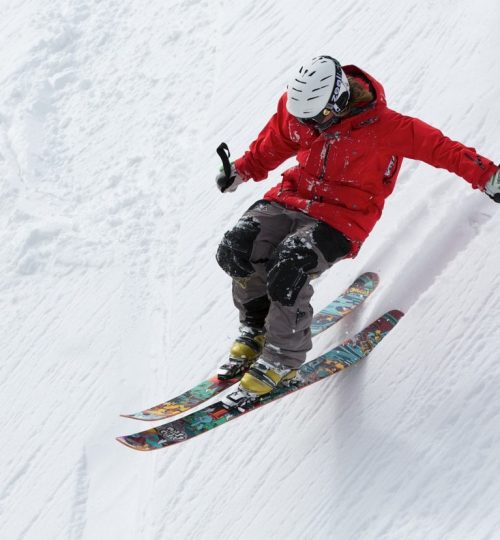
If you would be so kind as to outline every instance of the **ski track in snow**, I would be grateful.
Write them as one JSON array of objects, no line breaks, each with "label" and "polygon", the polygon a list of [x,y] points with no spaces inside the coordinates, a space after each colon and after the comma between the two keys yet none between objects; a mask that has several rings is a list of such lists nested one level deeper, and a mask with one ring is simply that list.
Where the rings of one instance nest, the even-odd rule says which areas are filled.
[{"label": "ski track in snow", "polygon": [[27,0],[14,4],[2,0],[1,4],[0,121],[0,327],[1,331],[0,396],[3,447],[0,477],[0,536],[9,540],[180,539],[255,538],[271,539],[414,540],[499,540],[500,418],[498,350],[500,259],[495,252],[499,207],[445,171],[407,160],[383,217],[356,260],[342,262],[315,282],[314,308],[320,308],[364,270],[378,271],[382,279],[379,289],[361,310],[315,341],[311,359],[393,307],[405,310],[406,316],[365,363],[190,442],[152,454],[133,453],[115,443],[114,437],[147,426],[117,417],[163,401],[213,373],[237,330],[237,317],[230,300],[230,282],[217,266],[214,255],[223,232],[279,178],[278,170],[265,183],[244,185],[235,194],[220,196],[213,184],[220,162],[214,150],[223,139],[237,158],[265,124],[297,63],[316,54],[329,54],[364,68],[384,83],[390,106],[438,126],[443,132],[498,160],[500,140],[496,52],[499,48],[500,8],[493,0],[384,2],[233,2],[198,0],[147,3],[89,0]]}]

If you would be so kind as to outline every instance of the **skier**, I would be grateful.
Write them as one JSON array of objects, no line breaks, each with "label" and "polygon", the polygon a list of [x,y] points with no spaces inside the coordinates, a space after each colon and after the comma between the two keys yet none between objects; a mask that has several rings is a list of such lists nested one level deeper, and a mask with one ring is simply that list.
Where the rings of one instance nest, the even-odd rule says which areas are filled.
[{"label": "skier", "polygon": [[364,241],[381,216],[385,200],[393,191],[404,157],[419,160],[454,173],[484,192],[496,202],[500,202],[500,169],[492,161],[460,143],[447,138],[437,129],[415,118],[403,115],[387,107],[383,86],[370,75],[353,65],[343,66],[331,56],[319,56],[304,64],[292,78],[278,103],[277,110],[243,156],[231,163],[231,175],[221,172],[215,180],[222,193],[232,192],[251,179],[258,182],[267,178],[267,174],[293,155],[299,163],[283,172],[281,181],[246,211],[234,228],[226,232],[217,252],[217,262],[232,279],[233,300],[240,317],[240,333],[230,350],[229,358],[219,369],[218,378],[231,378],[243,374],[238,390],[225,398],[225,406],[242,406],[293,380],[311,345],[310,325],[312,316],[311,298],[313,291],[310,281],[342,259],[355,257]]}]

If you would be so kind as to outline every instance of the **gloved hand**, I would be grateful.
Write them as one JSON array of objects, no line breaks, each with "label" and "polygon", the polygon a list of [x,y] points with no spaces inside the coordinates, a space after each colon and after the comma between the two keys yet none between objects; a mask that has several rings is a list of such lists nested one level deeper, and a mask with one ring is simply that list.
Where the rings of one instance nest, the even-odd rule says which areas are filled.
[{"label": "gloved hand", "polygon": [[231,172],[228,178],[225,173],[221,168],[221,172],[217,175],[216,179],[216,183],[219,190],[223,193],[236,191],[239,185],[245,181],[243,179],[236,169],[233,161],[231,164]]},{"label": "gloved hand", "polygon": [[500,203],[500,167],[492,176],[489,180],[485,186],[484,191],[487,195],[491,197],[495,202]]}]

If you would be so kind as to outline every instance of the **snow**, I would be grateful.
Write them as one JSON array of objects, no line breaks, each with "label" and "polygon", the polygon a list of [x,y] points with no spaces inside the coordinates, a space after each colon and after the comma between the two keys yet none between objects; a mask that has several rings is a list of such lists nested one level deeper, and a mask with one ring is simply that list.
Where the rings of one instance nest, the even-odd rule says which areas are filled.
[{"label": "snow", "polygon": [[263,0],[259,2],[69,0],[0,1],[0,326],[1,330],[0,399],[1,410],[0,537],[11,540],[251,538],[373,540],[500,540],[500,402],[499,385],[500,255],[497,251],[500,207],[449,173],[407,160],[383,217],[357,259],[342,262],[316,282],[315,308],[320,308],[364,270],[379,272],[382,285],[361,311],[316,340],[312,358],[390,309],[399,307],[408,314],[362,365],[186,443],[150,454],[132,452],[113,439],[145,426],[118,416],[163,401],[213,373],[234,336],[238,321],[230,300],[230,283],[213,258],[222,233],[279,178],[278,171],[265,183],[244,185],[234,194],[220,195],[213,183],[220,164],[215,149],[223,139],[237,158],[270,117],[291,72],[305,58],[326,53],[366,69],[384,84],[390,106],[419,117],[497,161],[500,144],[497,53],[500,48],[500,4],[493,0],[340,2],[322,0],[312,3]]}]

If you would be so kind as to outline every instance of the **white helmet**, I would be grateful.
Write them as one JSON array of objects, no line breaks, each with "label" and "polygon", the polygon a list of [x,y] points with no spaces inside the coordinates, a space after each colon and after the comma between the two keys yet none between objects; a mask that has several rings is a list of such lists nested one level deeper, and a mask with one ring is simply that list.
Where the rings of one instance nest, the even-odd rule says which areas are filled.
[{"label": "white helmet", "polygon": [[350,95],[349,83],[346,75],[338,61],[330,56],[320,56],[312,59],[308,64],[304,64],[290,82],[287,87],[288,97],[286,106],[289,113],[300,119],[312,119],[322,114],[324,108],[340,114],[347,106]]}]

